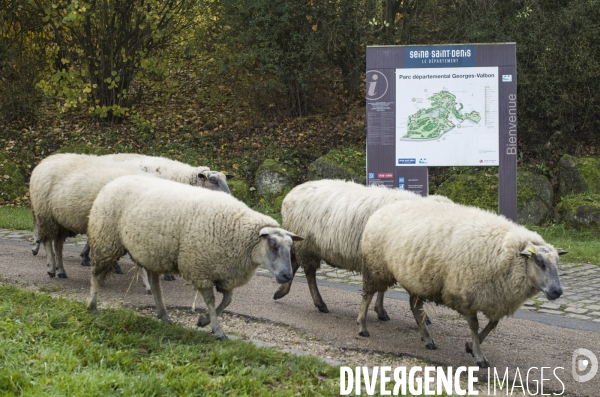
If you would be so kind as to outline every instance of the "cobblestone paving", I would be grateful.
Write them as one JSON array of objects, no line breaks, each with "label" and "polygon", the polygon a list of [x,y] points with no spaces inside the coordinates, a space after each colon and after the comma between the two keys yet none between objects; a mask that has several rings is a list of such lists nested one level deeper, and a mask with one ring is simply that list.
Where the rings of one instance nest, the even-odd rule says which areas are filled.
[{"label": "cobblestone paving", "polygon": [[[560,298],[553,301],[547,300],[542,292],[526,302],[521,309],[535,312],[566,317],[600,323],[600,267],[592,264],[578,264],[566,263],[559,265],[559,273],[564,292]],[[317,279],[329,282],[362,285],[362,275],[334,268],[323,264],[317,274]],[[31,231],[20,231],[0,229],[0,239],[33,242],[33,237]],[[65,245],[70,246],[85,246],[87,239],[83,234],[67,239]],[[300,268],[295,276],[305,278],[304,272]],[[407,292],[399,286],[395,286],[390,290]],[[259,268],[258,272],[268,272],[267,270]]]}]

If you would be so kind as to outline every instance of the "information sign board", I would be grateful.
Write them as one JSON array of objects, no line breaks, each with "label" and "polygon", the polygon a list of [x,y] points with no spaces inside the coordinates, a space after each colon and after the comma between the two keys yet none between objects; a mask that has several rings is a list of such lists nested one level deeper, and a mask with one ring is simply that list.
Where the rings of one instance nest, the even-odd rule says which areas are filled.
[{"label": "information sign board", "polygon": [[410,190],[427,196],[427,166],[499,166],[499,212],[516,221],[516,44],[486,44],[419,46],[367,46],[366,98],[367,102],[367,183]]}]

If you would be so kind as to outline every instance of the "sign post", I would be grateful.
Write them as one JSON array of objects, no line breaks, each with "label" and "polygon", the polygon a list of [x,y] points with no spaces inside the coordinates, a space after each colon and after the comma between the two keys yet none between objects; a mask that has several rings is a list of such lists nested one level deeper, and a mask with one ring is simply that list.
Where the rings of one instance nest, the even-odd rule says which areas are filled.
[{"label": "sign post", "polygon": [[409,190],[426,196],[428,192],[427,166],[499,166],[499,213],[516,222],[516,144],[516,44],[500,44],[449,45],[427,46],[367,46],[366,97],[367,101],[367,183]]}]

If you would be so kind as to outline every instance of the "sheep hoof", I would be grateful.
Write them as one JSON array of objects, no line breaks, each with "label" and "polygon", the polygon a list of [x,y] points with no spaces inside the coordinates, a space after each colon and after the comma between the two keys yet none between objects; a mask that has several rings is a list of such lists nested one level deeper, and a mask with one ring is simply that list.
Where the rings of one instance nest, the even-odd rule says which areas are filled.
[{"label": "sheep hoof", "polygon": [[174,276],[171,274],[169,273],[164,275],[164,280],[167,281],[174,281],[176,280]]},{"label": "sheep hoof", "polygon": [[470,342],[466,342],[465,344],[465,348],[466,352],[472,355],[473,358],[474,356],[471,344]]},{"label": "sheep hoof", "polygon": [[222,341],[230,339],[224,334],[220,335],[216,335],[216,337],[217,339]]},{"label": "sheep hoof", "polygon": [[365,330],[366,331],[361,331],[360,330],[359,335],[363,337],[368,337],[370,336],[369,332]]},{"label": "sheep hoof", "polygon": [[390,321],[390,318],[386,311],[382,311],[384,312],[381,314],[378,313],[378,319],[382,321]]},{"label": "sheep hoof", "polygon": [[163,315],[165,316],[157,316],[159,320],[160,320],[167,323],[173,323],[172,319],[167,315]]},{"label": "sheep hoof", "polygon": [[318,310],[323,313],[329,313],[329,311],[327,307],[325,306],[320,306],[322,307],[318,307]]},{"label": "sheep hoof", "polygon": [[487,368],[491,366],[485,357],[482,361],[477,362],[477,365],[481,368]]},{"label": "sheep hoof", "polygon": [[57,275],[55,274],[57,273],[53,272],[48,271],[47,274],[51,277],[49,278],[53,278]]},{"label": "sheep hoof", "polygon": [[119,263],[115,263],[114,266],[114,273],[117,274],[124,274],[121,268],[118,264]]},{"label": "sheep hoof", "polygon": [[89,261],[87,259],[84,259],[83,261],[82,259],[81,266],[89,267],[90,265]]},{"label": "sheep hoof", "polygon": [[146,291],[147,295],[152,295],[152,291],[150,290],[148,290]]},{"label": "sheep hoof", "polygon": [[58,278],[64,279],[68,278],[66,274],[64,273],[59,273],[58,276]]},{"label": "sheep hoof", "polygon": [[39,249],[34,248],[30,251],[32,251],[32,255],[35,256],[38,254]]},{"label": "sheep hoof", "polygon": [[276,300],[280,299],[287,295],[287,292],[282,292],[279,290],[277,290],[273,296],[273,299]]},{"label": "sheep hoof", "polygon": [[426,347],[429,350],[436,350],[437,348],[434,342],[433,342],[426,344],[425,348]]},{"label": "sheep hoof", "polygon": [[199,327],[203,327],[209,324],[210,323],[210,319],[206,317],[200,317],[198,321],[197,322],[197,326]]}]

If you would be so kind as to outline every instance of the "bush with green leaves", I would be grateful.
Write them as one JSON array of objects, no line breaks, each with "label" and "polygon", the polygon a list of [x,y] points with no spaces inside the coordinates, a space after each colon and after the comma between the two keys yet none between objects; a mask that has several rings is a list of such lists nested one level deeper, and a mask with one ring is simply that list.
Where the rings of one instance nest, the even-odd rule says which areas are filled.
[{"label": "bush with green leaves", "polygon": [[119,1],[101,0],[97,1],[63,0],[52,2],[37,0],[29,3],[38,12],[44,15],[49,30],[53,33],[54,45],[50,47],[55,59],[54,73],[49,77],[40,81],[39,86],[47,94],[61,98],[60,108],[64,111],[84,107],[100,117],[115,121],[126,115],[130,106],[158,81],[163,80],[173,73],[177,62],[175,47],[180,33],[192,24],[197,11],[196,2],[192,0],[147,0]]}]

